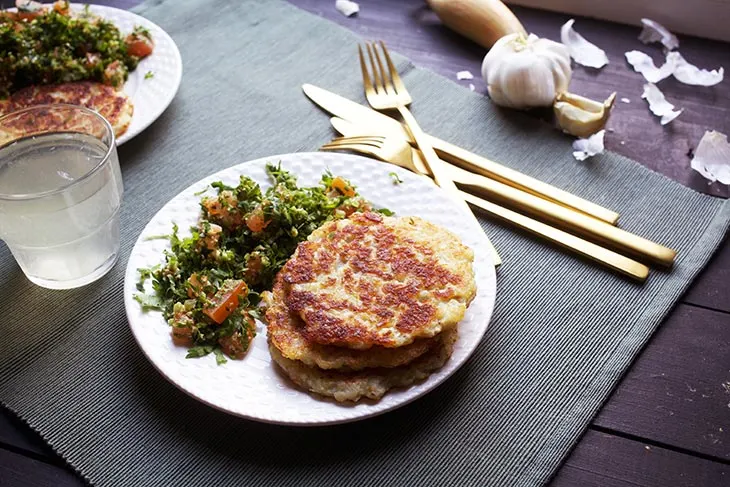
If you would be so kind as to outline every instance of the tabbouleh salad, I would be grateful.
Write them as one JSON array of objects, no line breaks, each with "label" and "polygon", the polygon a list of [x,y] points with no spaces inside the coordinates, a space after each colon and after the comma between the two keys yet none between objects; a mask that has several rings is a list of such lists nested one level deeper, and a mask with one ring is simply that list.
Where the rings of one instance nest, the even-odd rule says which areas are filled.
[{"label": "tabbouleh salad", "polygon": [[[172,338],[176,344],[189,347],[188,358],[199,357],[214,353],[219,364],[226,361],[225,355],[236,360],[244,356],[255,334],[255,321],[260,292],[270,289],[276,274],[296,250],[297,246],[326,221],[345,218],[357,211],[372,211],[372,205],[359,195],[348,180],[325,173],[316,187],[298,187],[295,177],[277,165],[267,164],[266,170],[274,185],[262,193],[258,183],[246,176],[241,176],[238,186],[232,188],[219,181],[211,185],[217,192],[217,196],[204,196],[201,201],[201,214],[189,237],[180,238],[176,224],[170,237],[171,250],[165,252],[165,264],[151,269],[140,269],[141,279],[137,289],[144,292],[144,282],[151,278],[154,294],[138,294],[134,296],[144,309],[159,309],[172,328]],[[388,210],[380,209],[380,213],[391,214]]]},{"label": "tabbouleh salad", "polygon": [[79,14],[71,13],[69,1],[57,1],[51,6],[28,0],[16,0],[17,12],[0,11],[0,99],[28,86],[81,81],[95,81],[120,88],[141,59],[152,53],[154,45],[149,31],[141,27],[137,27],[125,37],[114,24],[91,13],[88,8]]}]

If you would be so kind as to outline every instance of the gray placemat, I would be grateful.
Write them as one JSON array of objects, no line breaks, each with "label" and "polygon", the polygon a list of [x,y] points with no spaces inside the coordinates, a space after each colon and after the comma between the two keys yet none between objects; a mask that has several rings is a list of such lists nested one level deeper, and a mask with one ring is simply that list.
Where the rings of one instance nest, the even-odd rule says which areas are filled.
[{"label": "gray placemat", "polygon": [[680,257],[672,274],[655,272],[642,287],[502,226],[484,221],[484,227],[505,260],[499,272],[497,310],[485,339],[470,361],[446,383],[415,403],[383,416],[350,425],[307,429],[258,424],[232,417],[194,401],[162,378],[140,352],[127,326],[122,299],[122,280],[130,248],[145,224],[169,199],[196,180],[228,166],[271,154],[315,149],[332,136],[326,117],[301,95],[300,84],[310,82],[362,101],[360,78],[355,57],[356,38],[352,33],[277,0],[215,2],[155,0],[137,10],[164,28],[179,45],[186,68],[181,88],[173,104],[155,124],[120,150],[126,191],[122,214],[122,256],[113,271],[97,283],[75,291],[55,292],[35,287],[25,279],[5,246],[0,247],[0,400],[35,429],[88,481],[98,486],[247,485],[537,485],[549,479],[638,352],[723,239],[730,220],[730,204],[689,190],[619,155],[608,153],[581,164],[572,159],[569,139],[545,125],[515,113],[495,109],[488,100],[401,59],[399,65],[415,101],[414,112],[428,131],[621,212],[623,227],[678,249]]}]

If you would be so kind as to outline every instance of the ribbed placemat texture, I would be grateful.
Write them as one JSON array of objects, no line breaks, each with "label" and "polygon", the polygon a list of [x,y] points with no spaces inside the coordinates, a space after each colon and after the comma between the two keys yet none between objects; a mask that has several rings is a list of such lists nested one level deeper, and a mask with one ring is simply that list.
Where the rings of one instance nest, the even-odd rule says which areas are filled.
[{"label": "ribbed placemat texture", "polygon": [[533,486],[548,480],[654,330],[720,244],[730,222],[730,204],[689,190],[617,154],[607,153],[580,164],[572,158],[569,139],[541,122],[495,108],[487,99],[399,58],[399,65],[415,101],[413,109],[425,130],[620,212],[622,227],[678,249],[680,257],[672,273],[654,272],[645,285],[638,285],[510,229],[484,220],[483,225],[505,261],[498,273],[497,308],[486,337],[471,360],[444,385],[412,404],[383,416],[354,424],[320,428],[291,428],[254,423],[229,416],[194,401],[162,378],[140,352],[128,328],[122,301],[122,280],[131,246],[146,223],[168,200],[191,183],[225,167],[270,154],[314,150],[333,136],[326,116],[301,94],[301,83],[314,83],[353,99],[363,100],[355,47],[358,40],[352,33],[277,0],[245,1],[150,1],[137,11],[163,27],[178,44],[185,64],[182,86],[171,106],[154,125],[119,150],[125,186],[120,262],[102,281],[75,291],[55,292],[35,287],[25,279],[5,246],[0,247],[0,400],[33,427],[94,486],[251,485],[432,485]]}]

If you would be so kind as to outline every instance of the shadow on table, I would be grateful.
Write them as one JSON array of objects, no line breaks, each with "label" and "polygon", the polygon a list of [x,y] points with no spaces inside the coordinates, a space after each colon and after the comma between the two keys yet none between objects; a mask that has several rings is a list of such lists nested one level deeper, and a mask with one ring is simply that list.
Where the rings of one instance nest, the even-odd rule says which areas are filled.
[{"label": "shadow on table", "polygon": [[[138,376],[140,391],[146,401],[150,412],[169,425],[169,430],[177,435],[183,435],[198,452],[208,451],[207,455],[226,458],[257,467],[322,467],[343,462],[355,462],[378,452],[386,452],[397,444],[419,444],[419,437],[425,432],[438,427],[442,414],[459,395],[459,390],[466,382],[465,378],[474,373],[472,361],[468,361],[458,372],[437,388],[414,402],[386,414],[353,423],[329,426],[308,427],[286,426],[260,423],[235,417],[197,402],[160,377],[153,390],[149,388],[149,374],[159,375],[150,367]],[[170,405],[174,403],[178,413],[171,413]]]}]

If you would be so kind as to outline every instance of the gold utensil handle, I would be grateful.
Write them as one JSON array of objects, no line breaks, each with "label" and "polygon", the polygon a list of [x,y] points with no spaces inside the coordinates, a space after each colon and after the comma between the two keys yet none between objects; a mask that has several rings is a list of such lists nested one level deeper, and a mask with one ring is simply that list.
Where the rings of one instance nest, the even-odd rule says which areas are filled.
[{"label": "gold utensil handle", "polygon": [[[438,157],[409,109],[404,106],[398,106],[398,110],[405,123],[408,130],[418,146],[424,158],[426,164],[433,175],[437,185],[449,193],[453,199],[465,208],[469,215],[476,220],[469,205],[467,204],[451,178],[445,164]],[[495,248],[490,241],[490,244],[495,266],[499,266],[502,261]]]},{"label": "gold utensil handle", "polygon": [[567,249],[631,278],[641,282],[645,281],[649,272],[649,268],[642,264],[617,253],[571,234],[480,198],[462,191],[462,196],[466,201],[491,215],[543,238],[563,248]]},{"label": "gold utensil handle", "polygon": [[450,175],[456,183],[485,192],[491,198],[511,205],[523,211],[557,224],[563,228],[616,249],[643,260],[666,267],[672,267],[676,255],[676,251],[649,240],[586,215],[569,209],[494,180],[455,167],[449,166]]},{"label": "gold utensil handle", "polygon": [[[539,236],[563,248],[567,249],[638,281],[642,282],[647,278],[649,271],[648,267],[629,258],[576,236],[536,220],[468,193],[460,191],[463,198],[469,203],[483,210],[492,216],[507,222],[512,225]],[[413,149],[413,164],[418,171],[422,173],[426,172],[424,161],[420,151]]]},{"label": "gold utensil handle", "polygon": [[434,149],[441,158],[447,161],[460,166],[470,171],[490,178],[523,191],[543,198],[565,207],[571,208],[585,214],[613,225],[618,222],[619,214],[615,212],[565,191],[468,151],[436,137],[427,135]]}]

